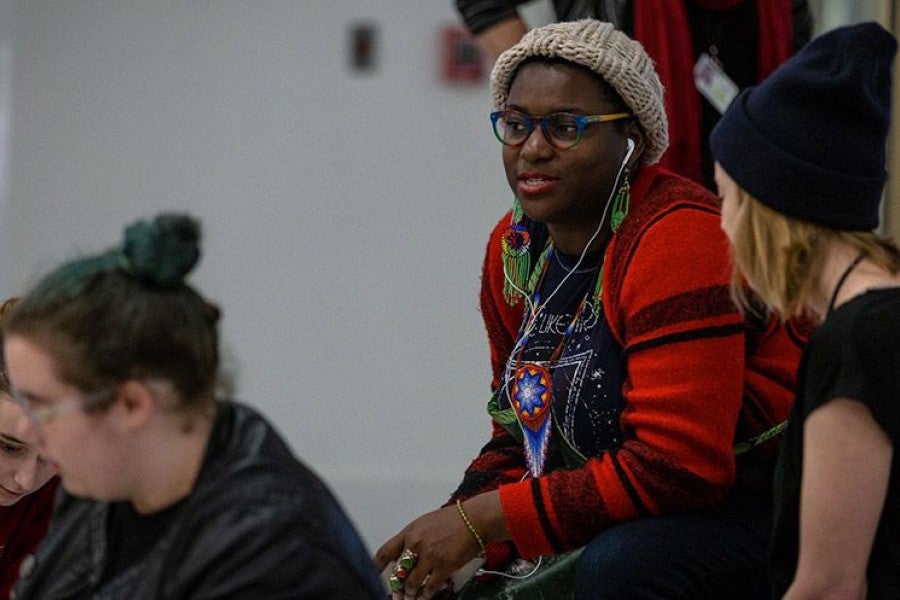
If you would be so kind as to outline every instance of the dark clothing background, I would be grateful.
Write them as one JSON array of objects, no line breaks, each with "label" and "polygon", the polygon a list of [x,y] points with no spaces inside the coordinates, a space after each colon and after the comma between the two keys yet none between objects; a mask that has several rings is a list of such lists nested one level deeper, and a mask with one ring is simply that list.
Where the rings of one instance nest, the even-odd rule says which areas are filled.
[{"label": "dark clothing background", "polygon": [[578,565],[576,600],[669,599],[698,600],[769,600],[770,592],[765,551],[771,526],[771,492],[732,493],[724,501],[706,510],[638,520],[618,525],[602,533],[583,550]]},{"label": "dark clothing background", "polygon": [[[457,7],[467,26],[473,34],[477,34],[490,27],[504,20],[517,16],[517,6],[530,0],[456,0]],[[572,21],[580,19],[593,17],[610,22],[618,26],[617,21],[610,18],[602,18],[598,15],[608,16],[605,10],[599,10],[596,5],[607,4],[606,2],[591,0],[556,0],[552,2],[558,21]],[[624,4],[619,1],[612,4]]]},{"label": "dark clothing background", "polygon": [[[781,597],[792,581],[797,566],[800,500],[803,452],[803,424],[811,412],[836,398],[851,398],[866,405],[877,422],[890,438],[895,449],[900,445],[900,288],[870,291],[849,301],[835,310],[811,336],[800,366],[797,397],[785,436],[775,475],[775,522],[771,553],[773,584],[777,597]],[[869,599],[896,599],[900,590],[900,462],[895,453],[891,468],[888,490],[867,570]]]},{"label": "dark clothing background", "polygon": [[368,553],[343,510],[322,481],[295,458],[275,430],[255,411],[238,403],[221,402],[202,470],[192,493],[179,503],[157,515],[139,516],[123,506],[73,497],[64,493],[47,537],[15,590],[18,600],[58,600],[80,598],[107,600],[245,599],[250,600],[348,598],[384,599],[385,594]]},{"label": "dark clothing background", "polygon": [[18,577],[21,561],[34,551],[45,534],[49,523],[59,479],[53,478],[40,489],[27,496],[12,506],[0,507],[0,599],[6,600]]},{"label": "dark clothing background", "polygon": [[[761,35],[756,5],[754,1],[716,3],[711,0],[700,2],[683,0],[691,38],[694,62],[703,52],[712,53],[710,48],[715,47],[715,56],[728,76],[742,89],[758,83],[758,46]],[[677,152],[684,142],[670,123],[676,119],[697,119],[699,131],[692,134],[699,137],[699,169],[695,163],[692,169],[678,169],[680,162],[672,157],[664,157],[662,166],[678,171],[682,175],[695,179],[714,190],[713,159],[707,142],[709,135],[721,116],[716,108],[698,92],[694,91],[700,98],[700,114],[695,116],[678,110],[679,102],[675,99],[672,112],[667,109],[670,126],[670,150],[666,153]],[[635,35],[632,0],[557,0],[552,3],[558,21],[572,21],[590,17],[610,22],[617,28],[646,45],[646,41]],[[473,34],[478,34],[503,21],[518,15],[517,7],[528,0],[456,0],[456,6],[466,25]],[[791,0],[791,51],[795,52],[809,41],[812,33],[812,18],[806,0]],[[648,47],[648,52],[658,66],[666,63]],[[660,6],[656,10],[665,10],[664,4],[676,0],[659,0]],[[678,76],[692,79],[692,73],[686,72]],[[668,52],[677,53],[677,49],[669,47]],[[691,82],[688,88],[695,90]]]},{"label": "dark clothing background", "polygon": [[[589,299],[570,337],[565,340],[562,351],[552,366],[552,381],[553,399],[551,407],[554,432],[551,437],[562,435],[585,457],[600,456],[611,448],[618,448],[623,441],[620,414],[625,405],[622,390],[625,374],[625,356],[622,348],[611,332],[601,306]],[[602,256],[587,256],[581,267],[570,275],[568,271],[577,264],[578,256],[565,256],[554,250],[548,258],[546,277],[539,292],[547,301],[522,354],[522,362],[535,362],[545,365],[562,339],[582,299],[593,292],[602,262]],[[510,395],[515,375],[514,362],[507,365],[498,403],[501,409],[511,408]],[[548,456],[547,472],[566,465],[553,463],[552,456]],[[553,293],[565,278],[567,284]]]}]

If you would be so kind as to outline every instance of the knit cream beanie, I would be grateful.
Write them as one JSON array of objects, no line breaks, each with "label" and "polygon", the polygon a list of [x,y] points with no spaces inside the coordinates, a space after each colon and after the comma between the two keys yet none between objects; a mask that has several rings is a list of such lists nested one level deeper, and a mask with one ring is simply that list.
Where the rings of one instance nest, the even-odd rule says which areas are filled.
[{"label": "knit cream beanie", "polygon": [[559,58],[587,68],[601,76],[617,92],[637,118],[646,138],[642,161],[648,165],[657,162],[668,146],[667,120],[663,100],[663,89],[653,63],[641,44],[615,28],[609,23],[588,19],[578,21],[554,23],[528,31],[519,42],[501,54],[493,67],[491,78],[491,90],[494,107],[499,110],[505,107],[509,90],[518,68],[529,58]]}]

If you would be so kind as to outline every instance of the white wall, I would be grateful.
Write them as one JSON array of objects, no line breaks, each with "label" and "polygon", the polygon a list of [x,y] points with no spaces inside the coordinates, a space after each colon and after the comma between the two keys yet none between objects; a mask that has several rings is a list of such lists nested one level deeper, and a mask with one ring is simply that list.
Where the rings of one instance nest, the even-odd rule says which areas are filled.
[{"label": "white wall", "polygon": [[[204,221],[206,253],[193,281],[224,309],[223,335],[240,398],[265,410],[300,455],[332,484],[373,550],[412,516],[442,503],[487,435],[488,354],[476,302],[485,233],[511,197],[502,176],[499,147],[488,129],[489,97],[486,84],[450,88],[438,78],[439,27],[459,22],[451,0],[0,0],[0,297],[19,292],[60,261],[116,243],[124,223],[166,209],[189,210]],[[374,22],[379,28],[378,69],[361,76],[348,70],[347,30],[358,21]],[[532,2],[525,15],[533,25],[551,18],[545,2]],[[821,0],[816,14],[826,22],[850,20]]]},{"label": "white wall", "polygon": [[[0,145],[9,180],[0,180],[0,296],[18,293],[55,263],[117,243],[123,224],[164,209],[188,210],[203,219],[205,256],[192,281],[224,309],[223,337],[242,399],[265,410],[302,458],[330,482],[373,550],[412,517],[443,502],[490,431],[484,408],[489,383],[488,352],[477,303],[481,259],[487,232],[510,198],[500,164],[500,147],[489,132],[487,84],[451,88],[438,79],[439,27],[458,22],[451,0],[195,0],[171,1],[3,0],[0,57],[11,56],[11,67],[0,59],[0,125],[10,128]],[[360,20],[375,23],[379,29],[378,69],[371,75],[352,74],[347,64],[348,28]]]},{"label": "white wall", "polygon": [[876,21],[891,30],[891,14],[896,8],[897,0],[857,0],[851,3],[844,0],[808,0],[815,19],[814,35],[818,35],[845,24],[867,21]]}]

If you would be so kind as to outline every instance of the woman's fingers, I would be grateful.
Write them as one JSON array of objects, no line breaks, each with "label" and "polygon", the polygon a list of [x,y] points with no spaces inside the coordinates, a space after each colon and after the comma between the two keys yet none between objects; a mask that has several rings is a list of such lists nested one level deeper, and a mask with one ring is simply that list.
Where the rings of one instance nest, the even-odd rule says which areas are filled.
[{"label": "woman's fingers", "polygon": [[378,550],[373,558],[377,570],[381,571],[385,569],[389,563],[396,560],[399,556],[403,549],[403,531],[389,540]]},{"label": "woman's fingers", "polygon": [[479,549],[454,506],[447,506],[417,518],[382,546],[375,554],[374,561],[380,571],[395,560],[395,567],[388,574],[388,584],[393,600],[428,600],[443,588],[453,573],[477,555]]}]

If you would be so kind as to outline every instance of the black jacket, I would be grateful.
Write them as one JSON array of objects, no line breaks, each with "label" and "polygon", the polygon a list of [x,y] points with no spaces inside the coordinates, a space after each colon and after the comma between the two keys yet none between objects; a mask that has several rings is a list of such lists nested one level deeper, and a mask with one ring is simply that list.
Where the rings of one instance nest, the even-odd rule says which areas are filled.
[{"label": "black jacket", "polygon": [[250,407],[224,401],[220,406],[200,476],[191,495],[181,504],[153,545],[138,562],[97,587],[107,560],[109,504],[62,494],[48,534],[32,560],[27,560],[14,595],[18,600],[60,600],[73,597],[100,600],[250,599],[255,600],[294,599],[382,599],[386,596],[369,555],[344,512],[324,484],[292,455],[289,449],[272,427]]},{"label": "black jacket", "polygon": [[[611,23],[631,37],[634,37],[632,8],[630,0],[551,0],[558,21],[573,21],[586,18],[594,18]],[[518,15],[517,6],[530,0],[455,0],[456,7],[465,24],[473,34],[477,34],[505,20]],[[796,53],[811,37],[813,23],[807,0],[792,0],[792,51]]]}]

